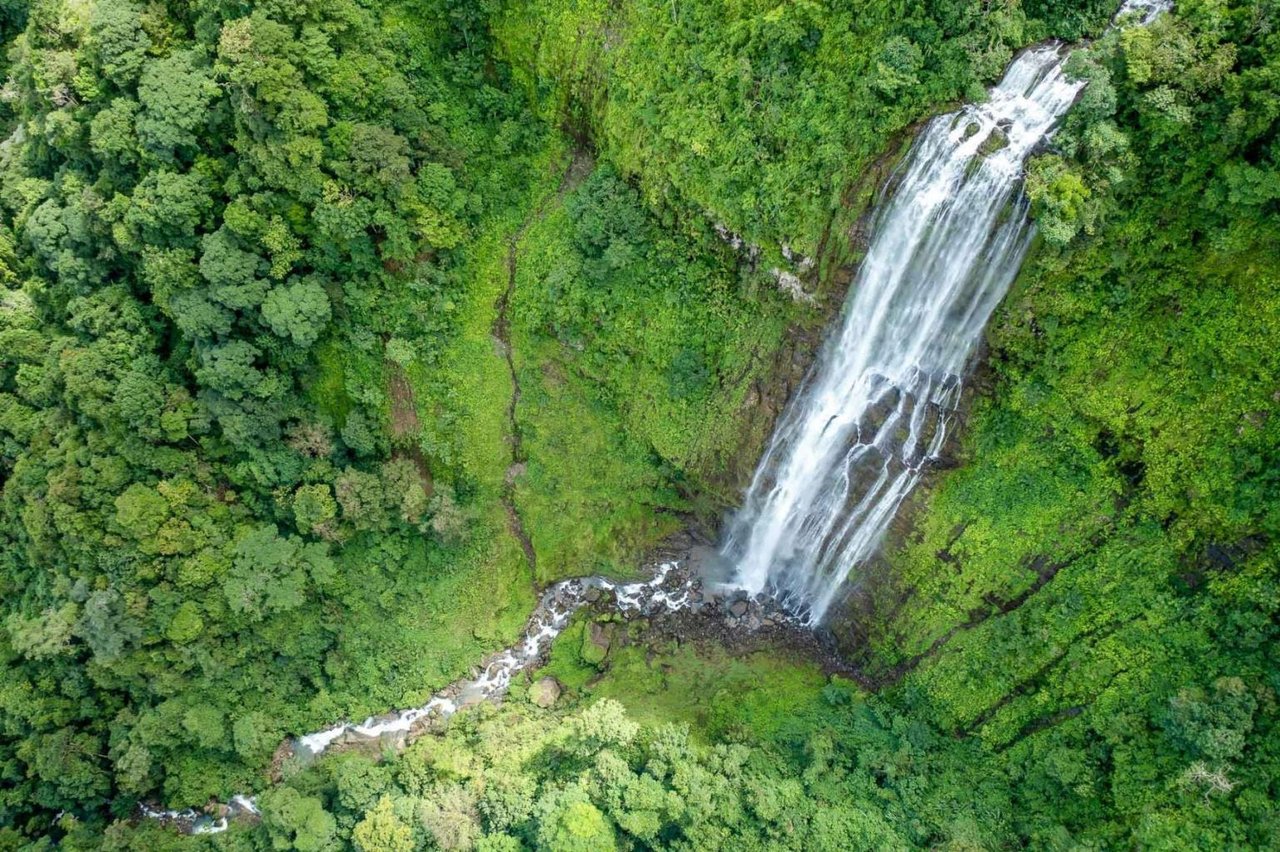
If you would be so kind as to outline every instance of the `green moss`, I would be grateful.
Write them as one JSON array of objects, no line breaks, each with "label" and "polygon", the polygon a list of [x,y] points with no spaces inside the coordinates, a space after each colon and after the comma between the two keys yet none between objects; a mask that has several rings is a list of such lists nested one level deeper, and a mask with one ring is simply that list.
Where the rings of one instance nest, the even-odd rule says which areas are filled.
[{"label": "green moss", "polygon": [[568,689],[578,691],[582,690],[590,680],[599,674],[598,668],[582,658],[581,651],[586,638],[586,626],[588,619],[585,614],[578,614],[556,639],[552,647],[547,664],[532,677],[553,676]]},{"label": "green moss", "polygon": [[696,646],[665,642],[655,645],[644,640],[644,630],[632,636],[615,636],[606,656],[591,639],[591,620],[582,614],[554,641],[548,665],[532,675],[533,679],[550,674],[577,693],[579,698],[612,698],[622,703],[636,720],[655,725],[673,721],[688,722],[704,739],[730,738],[760,742],[771,741],[789,727],[804,724],[827,703],[822,695],[830,682],[815,664],[781,653],[764,650],[738,657],[714,646]]},{"label": "green moss", "polygon": [[315,347],[316,365],[312,380],[307,387],[307,395],[318,410],[328,415],[336,425],[341,425],[352,406],[352,401],[346,389],[346,382],[344,349],[340,342],[335,340]]}]

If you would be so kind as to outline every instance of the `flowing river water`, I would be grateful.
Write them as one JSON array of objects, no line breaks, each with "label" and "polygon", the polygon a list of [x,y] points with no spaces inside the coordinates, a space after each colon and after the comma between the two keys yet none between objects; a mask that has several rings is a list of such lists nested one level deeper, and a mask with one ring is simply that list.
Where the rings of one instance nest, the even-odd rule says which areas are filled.
[{"label": "flowing river water", "polygon": [[[392,743],[448,717],[462,708],[503,696],[511,684],[513,676],[544,658],[554,638],[563,630],[574,613],[589,602],[608,597],[620,612],[646,615],[661,612],[673,612],[701,602],[701,581],[680,571],[675,562],[663,562],[648,580],[623,584],[601,577],[576,578],[559,582],[545,590],[526,626],[523,641],[485,658],[475,673],[446,687],[421,706],[393,712],[356,723],[341,723],[297,738],[289,744],[291,753],[307,760],[338,744],[377,740]],[[191,810],[167,810],[143,804],[140,812],[146,817],[172,823],[190,834],[216,833],[227,829],[229,818],[258,815],[253,798],[237,795],[212,814]]]},{"label": "flowing river water", "polygon": [[[1084,84],[1064,76],[1065,50],[1053,43],[1023,51],[985,101],[933,119],[919,135],[905,159],[896,191],[873,225],[872,242],[848,297],[840,326],[828,340],[798,395],[788,404],[739,510],[729,521],[721,552],[737,572],[731,585],[776,599],[804,625],[820,622],[852,571],[872,555],[900,505],[942,446],[958,405],[963,377],[986,322],[1015,277],[1034,232],[1020,191],[1025,159],[1051,132]],[[471,704],[502,697],[515,675],[539,662],[575,612],[605,594],[620,611],[649,615],[702,605],[701,581],[667,561],[646,581],[622,584],[598,576],[565,580],[546,589],[520,643],[487,657],[472,675],[444,688],[423,705],[303,735],[289,743],[292,753],[310,758],[337,744],[403,738]],[[255,800],[239,794],[211,812],[165,810],[144,804],[139,813],[194,834],[224,831],[230,818],[257,815]],[[1171,5],[1165,0],[1126,0],[1116,19],[1130,13],[1144,25]]]}]

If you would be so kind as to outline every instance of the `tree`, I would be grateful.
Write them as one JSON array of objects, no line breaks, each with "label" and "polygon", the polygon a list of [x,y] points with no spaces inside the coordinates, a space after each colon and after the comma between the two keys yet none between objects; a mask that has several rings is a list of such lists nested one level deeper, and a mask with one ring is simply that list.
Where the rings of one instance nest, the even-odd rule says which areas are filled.
[{"label": "tree", "polygon": [[334,488],[337,500],[342,509],[342,519],[358,530],[379,528],[387,522],[387,513],[384,505],[386,497],[382,481],[377,476],[349,467],[336,477]]},{"label": "tree", "polygon": [[272,754],[282,741],[284,734],[278,719],[260,710],[250,710],[235,718],[232,724],[232,736],[236,751],[251,765],[262,765]]},{"label": "tree", "polygon": [[152,43],[141,25],[141,10],[128,0],[101,0],[90,7],[89,22],[89,47],[104,77],[121,89],[125,89],[136,80],[143,66]]},{"label": "tree", "polygon": [[224,225],[216,231],[201,238],[200,273],[211,286],[210,295],[221,304],[235,311],[240,311],[259,305],[268,291],[269,283],[257,277],[265,270],[267,264],[260,256],[241,247],[240,240]]},{"label": "tree", "polygon": [[1027,195],[1031,200],[1035,217],[1040,230],[1046,240],[1056,246],[1064,246],[1083,230],[1092,230],[1092,216],[1088,204],[1090,193],[1081,176],[1057,156],[1047,155],[1033,159],[1029,165],[1026,183]]},{"label": "tree", "polygon": [[336,515],[337,508],[327,484],[317,483],[318,484],[300,486],[295,493],[293,505],[295,519],[299,530],[304,533],[326,529],[329,523]]},{"label": "tree", "polygon": [[113,169],[131,165],[137,161],[137,139],[135,127],[139,106],[136,100],[126,96],[113,98],[108,106],[94,115],[90,125],[90,146],[92,151]]},{"label": "tree", "polygon": [[309,346],[319,338],[330,318],[330,305],[328,296],[322,286],[313,279],[305,279],[272,289],[267,295],[262,306],[263,317],[276,334],[304,347]]},{"label": "tree", "polygon": [[169,515],[169,504],[154,488],[140,483],[133,483],[115,500],[116,514],[116,522],[132,537],[140,542],[153,540]]},{"label": "tree", "polygon": [[198,141],[197,131],[208,122],[210,103],[221,94],[208,69],[200,64],[199,55],[193,51],[182,51],[146,64],[138,85],[138,99],[142,108],[136,120],[138,138],[145,149],[163,160],[172,160],[177,152],[194,148]]},{"label": "tree", "polygon": [[481,827],[476,794],[468,787],[455,783],[436,784],[418,804],[419,819],[428,829],[437,847],[443,850],[468,850],[474,848],[481,834]]},{"label": "tree", "polygon": [[876,63],[875,86],[883,95],[892,96],[904,89],[912,88],[918,85],[918,74],[923,64],[923,56],[919,47],[904,36],[895,36],[886,42]]},{"label": "tree", "polygon": [[601,699],[572,718],[569,725],[569,747],[577,754],[585,757],[594,754],[602,749],[629,745],[637,735],[640,726],[629,718],[623,705],[613,699]]},{"label": "tree", "polygon": [[270,523],[243,527],[237,537],[232,567],[223,580],[223,591],[232,610],[255,619],[270,613],[287,611],[299,607],[304,601],[307,582],[303,549],[295,538],[280,536],[276,527]]},{"label": "tree", "polygon": [[203,748],[216,748],[225,744],[226,738],[225,718],[221,710],[207,704],[201,704],[188,709],[182,718],[182,725],[197,745]]},{"label": "tree", "polygon": [[605,816],[591,801],[585,790],[574,784],[544,796],[538,803],[539,819],[537,837],[538,848],[550,852],[601,852],[618,848],[615,829]]},{"label": "tree", "polygon": [[321,801],[314,797],[304,795],[290,787],[282,786],[265,792],[260,798],[260,806],[263,816],[263,823],[274,848],[280,850],[296,850],[300,852],[325,852],[336,847],[335,838],[337,827],[332,815],[325,810]]},{"label": "tree", "polygon": [[172,641],[178,644],[185,644],[197,638],[204,629],[204,625],[199,605],[192,601],[185,601],[178,609],[171,620],[166,631],[166,636]]},{"label": "tree", "polygon": [[49,787],[50,794],[47,799],[49,805],[69,807],[100,802],[110,789],[110,778],[101,765],[102,742],[90,733],[78,731],[73,726],[67,726],[24,741],[15,752],[30,766],[33,775]]},{"label": "tree", "polygon": [[195,244],[198,227],[208,214],[213,202],[204,179],[200,174],[163,170],[156,170],[148,173],[139,183],[131,197],[122,219],[129,231],[114,231],[117,240],[125,250],[140,251],[144,245],[167,247],[189,247]]},{"label": "tree", "polygon": [[413,852],[415,846],[411,829],[394,813],[392,798],[384,795],[354,828],[353,835],[355,846],[362,852]]},{"label": "tree", "polygon": [[414,462],[407,458],[394,458],[384,464],[381,471],[383,484],[388,503],[397,507],[400,519],[407,524],[414,524],[421,518],[428,506],[428,495],[424,488],[422,478]]},{"label": "tree", "polygon": [[1244,681],[1237,677],[1220,677],[1213,682],[1212,691],[1192,687],[1180,689],[1170,700],[1164,720],[1164,727],[1170,738],[1190,757],[1204,760],[1214,767],[1221,767],[1240,756],[1252,726],[1257,703]]},{"label": "tree", "polygon": [[79,606],[69,601],[57,609],[47,609],[35,617],[27,618],[17,612],[9,613],[4,624],[13,649],[33,660],[42,660],[68,652],[73,632],[79,613]]},{"label": "tree", "polygon": [[216,391],[229,399],[239,401],[250,395],[258,395],[271,387],[264,372],[256,367],[256,362],[262,351],[246,341],[235,340],[211,347],[201,354],[202,363],[195,373],[205,387]]},{"label": "tree", "polygon": [[75,635],[82,639],[100,662],[109,663],[115,660],[141,637],[142,629],[136,618],[126,610],[122,595],[115,589],[107,588],[90,591],[81,609],[81,616],[75,627]]}]

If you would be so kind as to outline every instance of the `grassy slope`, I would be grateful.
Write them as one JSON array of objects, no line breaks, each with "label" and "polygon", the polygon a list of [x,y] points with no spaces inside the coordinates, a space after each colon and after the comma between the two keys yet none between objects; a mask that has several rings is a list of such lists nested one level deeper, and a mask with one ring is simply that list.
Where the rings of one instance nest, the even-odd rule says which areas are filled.
[{"label": "grassy slope", "polygon": [[[752,418],[746,400],[754,383],[767,380],[774,355],[784,343],[787,322],[796,312],[785,296],[740,281],[733,256],[704,228],[666,233],[632,191],[610,175],[594,175],[581,187],[554,199],[521,240],[513,308],[513,343],[523,396],[517,411],[528,466],[516,483],[516,500],[538,555],[540,582],[595,572],[629,573],[641,551],[683,524],[677,513],[694,508],[687,495],[706,486],[751,437],[745,433]],[[582,262],[576,242],[597,213],[603,218],[624,217],[636,223],[630,262],[602,274]],[[697,352],[698,373],[688,389],[675,388],[674,373],[689,352]],[[595,191],[603,198],[590,216],[582,211]]]},{"label": "grassy slope", "polygon": [[[626,559],[674,528],[672,518],[654,517],[650,508],[662,502],[657,492],[662,483],[643,446],[627,432],[616,409],[603,402],[575,368],[575,352],[530,328],[527,322],[517,321],[513,330],[514,350],[524,396],[516,416],[522,427],[528,464],[525,474],[516,484],[516,496],[540,558],[539,569],[543,581],[604,571],[625,574],[635,569]],[[546,271],[569,250],[566,239],[572,228],[563,195],[555,199],[522,240],[515,298],[517,316],[526,302],[538,299]]]},{"label": "grassy slope", "polygon": [[669,641],[651,642],[640,625],[607,618],[599,622],[612,638],[607,653],[591,641],[590,621],[585,614],[577,618],[555,642],[548,664],[530,677],[553,676],[567,689],[572,702],[612,698],[624,704],[636,721],[655,726],[670,722],[689,723],[699,737],[709,741],[727,738],[744,741],[767,741],[779,736],[786,730],[803,728],[811,723],[828,679],[814,663],[780,652],[763,650],[740,656],[713,646],[696,646]]},{"label": "grassy slope", "polygon": [[[507,280],[506,256],[509,240],[556,185],[564,158],[561,147],[549,146],[523,203],[495,218],[467,250],[462,268],[457,272],[459,300],[445,308],[454,312],[457,331],[434,369],[416,361],[406,370],[422,432],[416,439],[427,452],[437,479],[461,494],[469,534],[456,546],[442,547],[427,537],[407,543],[370,534],[343,549],[341,569],[350,597],[365,600],[355,608],[378,615],[358,618],[352,613],[332,613],[339,632],[339,648],[328,657],[326,675],[344,687],[342,695],[318,694],[308,718],[350,718],[419,702],[493,650],[515,640],[534,605],[531,568],[507,523],[500,497],[511,448],[506,414],[512,391],[511,379],[492,334],[497,302]],[[340,423],[350,404],[342,388],[365,384],[382,387],[382,370],[358,355],[331,347],[322,351],[311,392],[324,411]],[[381,578],[385,572],[396,578],[390,588]]]}]

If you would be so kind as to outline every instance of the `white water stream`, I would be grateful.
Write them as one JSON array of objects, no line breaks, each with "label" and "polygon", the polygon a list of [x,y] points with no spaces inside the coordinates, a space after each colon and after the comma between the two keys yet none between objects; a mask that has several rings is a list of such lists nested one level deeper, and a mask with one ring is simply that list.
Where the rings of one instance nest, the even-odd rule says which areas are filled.
[{"label": "white water stream", "polygon": [[[319,755],[336,743],[367,741],[408,733],[420,726],[449,717],[461,708],[501,697],[510,687],[513,676],[543,659],[555,637],[563,630],[575,612],[591,601],[598,594],[612,593],[617,610],[650,615],[661,612],[674,612],[689,606],[699,582],[678,572],[674,561],[661,564],[655,574],[646,581],[622,584],[597,576],[561,581],[546,589],[527,624],[522,642],[487,657],[474,676],[456,682],[442,690],[421,706],[368,718],[358,724],[345,722],[297,738],[292,744],[294,753],[309,757]],[[223,807],[224,813],[214,815],[188,810],[165,810],[144,804],[139,808],[143,816],[171,823],[192,834],[217,833],[226,829],[229,817],[258,814],[255,799],[237,794]]]},{"label": "white water stream", "polygon": [[541,658],[575,612],[585,604],[591,589],[614,594],[618,610],[648,613],[679,610],[689,603],[690,590],[686,582],[673,586],[666,581],[676,563],[664,563],[650,580],[628,584],[618,584],[601,577],[575,578],[555,584],[546,591],[527,626],[523,642],[495,654],[483,663],[478,676],[451,685],[422,706],[366,720],[358,724],[345,723],[298,738],[297,747],[314,755],[321,753],[338,738],[349,732],[362,739],[372,739],[388,734],[408,732],[418,721],[447,717],[462,707],[497,697],[507,691],[513,676]]}]

